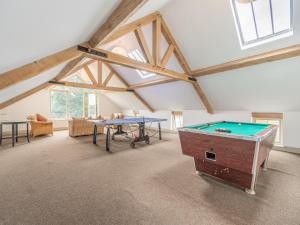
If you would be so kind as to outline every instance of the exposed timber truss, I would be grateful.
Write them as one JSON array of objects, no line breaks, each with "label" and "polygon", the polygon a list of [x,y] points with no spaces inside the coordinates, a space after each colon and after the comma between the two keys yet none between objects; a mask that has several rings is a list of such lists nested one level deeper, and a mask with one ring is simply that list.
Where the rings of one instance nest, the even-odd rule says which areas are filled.
[{"label": "exposed timber truss", "polygon": [[[4,102],[0,103],[0,110],[35,93],[54,84],[59,85],[97,89],[108,91],[125,92],[131,92],[151,111],[155,111],[135,90],[141,88],[173,82],[181,80],[190,83],[192,87],[198,95],[209,114],[214,112],[205,94],[196,79],[199,76],[204,76],[221,72],[288,58],[300,55],[300,44],[252,56],[201,69],[191,70],[184,56],[180,50],[165,21],[158,11],[144,17],[134,22],[119,27],[133,12],[144,4],[148,0],[123,0],[88,42],[81,43],[82,48],[78,52],[77,45],[20,67],[0,74],[0,90],[16,84],[27,79],[34,77],[64,62],[68,62],[64,68],[50,81],[46,82]],[[117,39],[130,32],[134,33],[147,62],[145,63],[138,62],[102,49],[96,48],[101,44],[105,44]],[[165,76],[165,78],[141,83],[129,84],[116,72],[110,64],[116,64],[159,74]],[[63,82],[63,78],[80,70],[85,70],[92,84],[81,84],[69,82]],[[141,27],[151,23],[153,24],[152,49],[149,49],[143,32]],[[173,54],[174,54],[185,73],[181,73],[165,68],[168,62]],[[118,77],[123,83],[125,87],[111,87],[107,86],[110,80],[114,76]],[[165,53],[160,56],[161,40],[161,33],[169,45]],[[111,72],[109,76],[103,81],[102,68],[104,64],[109,67]],[[98,60],[98,74],[93,74],[88,66]],[[93,58],[83,63],[80,62],[87,56]]]},{"label": "exposed timber truss", "polygon": [[[184,81],[190,83],[206,109],[208,113],[213,113],[213,110],[203,90],[200,86],[195,77],[191,76],[191,70],[185,58],[179,48],[164,20],[158,11],[132,23],[126,25],[120,28],[108,38],[105,43],[107,43],[131,32],[134,32],[135,36],[147,62],[146,63],[140,62],[118,54],[99,48],[92,48],[85,44],[78,46],[78,50],[84,53],[85,56],[93,59],[102,61],[113,64],[121,65],[127,67],[150,72],[165,76],[166,78],[161,80],[148,82],[145,86],[141,85],[139,88],[150,86],[154,84],[165,83],[173,81]],[[153,27],[152,32],[152,54],[151,54],[141,27],[150,23],[152,23]],[[177,72],[166,68],[168,62],[173,54],[174,54],[183,69],[184,73]],[[161,48],[161,38],[163,34],[169,46],[163,56],[160,56]],[[131,89],[136,89],[137,85],[127,85]]]}]

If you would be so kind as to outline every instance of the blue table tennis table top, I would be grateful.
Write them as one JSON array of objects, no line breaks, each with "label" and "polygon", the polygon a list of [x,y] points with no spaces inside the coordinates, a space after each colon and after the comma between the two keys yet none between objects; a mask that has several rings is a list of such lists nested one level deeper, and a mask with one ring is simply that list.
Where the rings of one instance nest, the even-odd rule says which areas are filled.
[{"label": "blue table tennis table top", "polygon": [[167,119],[156,118],[142,117],[130,117],[126,118],[113,119],[103,120],[91,120],[94,124],[101,125],[117,125],[134,124],[147,123],[158,122],[167,121]]}]

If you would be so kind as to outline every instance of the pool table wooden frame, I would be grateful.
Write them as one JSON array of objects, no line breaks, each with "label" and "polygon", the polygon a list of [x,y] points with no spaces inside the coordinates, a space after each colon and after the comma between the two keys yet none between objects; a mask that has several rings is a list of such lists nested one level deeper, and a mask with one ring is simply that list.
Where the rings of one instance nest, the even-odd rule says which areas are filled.
[{"label": "pool table wooden frame", "polygon": [[255,195],[255,186],[256,180],[260,167],[262,167],[266,170],[270,150],[272,149],[276,134],[277,126],[275,125],[271,125],[254,136],[247,136],[231,134],[230,133],[208,132],[202,130],[187,128],[179,128],[179,133],[181,144],[183,154],[194,157],[196,170],[199,175],[206,174],[221,179],[241,188],[245,189],[247,193]]}]

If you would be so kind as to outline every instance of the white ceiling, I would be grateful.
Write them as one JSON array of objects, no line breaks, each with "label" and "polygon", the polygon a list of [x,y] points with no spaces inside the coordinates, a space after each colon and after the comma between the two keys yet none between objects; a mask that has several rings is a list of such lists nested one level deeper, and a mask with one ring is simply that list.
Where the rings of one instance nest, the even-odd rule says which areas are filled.
[{"label": "white ceiling", "polygon": [[0,90],[0,103],[8,100],[25,92],[34,88],[35,87],[39,86],[39,85],[48,81],[55,77],[62,69],[67,63],[67,62],[59,65],[47,71],[42,73],[38,76],[22,81],[16,84],[17,85],[10,86],[7,88]]},{"label": "white ceiling", "polygon": [[290,37],[245,50],[241,50],[238,37],[236,30],[229,0],[224,1],[216,0],[191,0],[187,1],[177,0],[172,0],[160,10],[181,49],[192,69],[197,69],[218,64],[232,60],[285,47],[291,45],[300,43],[300,1],[294,0],[294,35]]},{"label": "white ceiling", "polygon": [[[2,0],[0,11],[0,44],[1,50],[0,59],[0,73],[19,66],[58,51],[87,40],[111,12],[118,3],[118,0],[91,0],[85,1],[57,0],[47,1],[29,0],[25,1],[9,0]],[[192,69],[197,69],[256,54],[300,43],[300,1],[294,1],[295,19],[294,36],[245,50],[240,49],[239,43],[230,6],[229,1],[209,0],[191,0],[187,1],[177,0],[162,0],[160,1],[149,1],[128,21],[130,22],[157,10],[161,12]],[[300,82],[300,57],[288,59],[202,77],[198,79],[212,105],[215,110],[299,111],[300,107],[299,97],[300,93],[298,86]],[[138,93],[156,110],[163,110],[203,109],[203,106],[190,84],[179,81],[156,86],[139,89]],[[36,78],[33,78],[1,91],[0,96],[0,102],[21,93],[56,75],[63,65],[61,65]],[[146,109],[131,93],[119,93],[103,92],[123,109]],[[113,66],[129,84],[144,82],[148,79],[141,79],[135,70],[118,66]],[[117,40],[105,48],[110,48],[114,45],[125,45],[127,49],[138,48],[135,38],[132,34]],[[182,71],[174,55],[168,64],[167,68],[182,72]],[[150,50],[151,48],[151,25],[143,28]],[[162,56],[167,46],[165,40],[162,41]],[[113,79],[109,84],[113,86],[118,85],[118,81]],[[95,70],[95,65],[90,65],[91,70]],[[159,76],[150,79],[159,79]]]},{"label": "white ceiling", "polygon": [[203,77],[199,79],[205,91],[215,109],[226,110],[234,110],[277,111],[300,111],[300,90],[299,86],[300,82],[300,78],[299,74],[300,68],[300,56],[297,57],[258,65],[217,74]]},{"label": "white ceiling", "polygon": [[1,0],[0,15],[0,47],[1,51],[0,56],[0,73],[7,71],[46,56],[88,40],[91,36],[111,13],[113,9],[117,6],[120,0],[87,0],[83,1],[65,0],[53,0],[49,1],[43,0],[28,0],[24,1],[16,0]]}]

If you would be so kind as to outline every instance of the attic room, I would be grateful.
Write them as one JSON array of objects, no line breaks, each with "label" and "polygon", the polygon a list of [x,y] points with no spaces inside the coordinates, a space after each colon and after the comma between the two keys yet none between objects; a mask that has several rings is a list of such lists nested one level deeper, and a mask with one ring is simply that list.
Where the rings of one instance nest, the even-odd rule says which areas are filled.
[{"label": "attic room", "polygon": [[0,203],[0,225],[78,224],[125,225],[157,224],[168,225],[182,224],[229,225],[300,225],[300,88],[300,2],[292,0],[159,0],[94,0],[80,1],[62,0],[28,1],[2,0],[0,10]]}]

